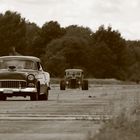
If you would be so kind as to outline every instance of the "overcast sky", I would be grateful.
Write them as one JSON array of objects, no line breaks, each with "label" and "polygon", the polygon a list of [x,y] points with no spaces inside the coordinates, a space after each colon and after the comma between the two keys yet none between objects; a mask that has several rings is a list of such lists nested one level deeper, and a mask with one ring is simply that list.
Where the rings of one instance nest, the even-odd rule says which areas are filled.
[{"label": "overcast sky", "polygon": [[52,20],[54,21],[58,21],[59,24],[63,27],[71,25],[78,25],[91,28],[92,31],[96,31],[100,25],[105,25],[105,27],[111,25],[113,29],[118,30],[122,35],[125,39],[136,40],[140,40],[140,0],[0,0],[0,12],[3,13],[7,10],[17,11],[23,17],[31,22],[35,22],[37,25],[41,27],[45,22],[48,22]]}]

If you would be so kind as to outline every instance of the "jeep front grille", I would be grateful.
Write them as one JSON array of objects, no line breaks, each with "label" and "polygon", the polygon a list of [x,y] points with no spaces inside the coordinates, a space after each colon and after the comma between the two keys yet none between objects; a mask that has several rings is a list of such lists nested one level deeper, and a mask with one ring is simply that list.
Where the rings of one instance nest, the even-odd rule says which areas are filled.
[{"label": "jeep front grille", "polygon": [[27,86],[26,81],[0,81],[0,88],[25,88]]}]

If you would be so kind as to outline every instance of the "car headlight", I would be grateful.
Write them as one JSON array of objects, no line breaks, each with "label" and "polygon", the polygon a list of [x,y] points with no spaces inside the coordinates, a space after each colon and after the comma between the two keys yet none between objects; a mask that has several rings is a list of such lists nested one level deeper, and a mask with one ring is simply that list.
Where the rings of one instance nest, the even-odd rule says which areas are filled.
[{"label": "car headlight", "polygon": [[81,84],[80,80],[79,82],[78,80],[78,84]]},{"label": "car headlight", "polygon": [[36,77],[32,74],[29,74],[27,77],[27,78],[29,81],[33,81],[35,78]]},{"label": "car headlight", "polygon": [[69,84],[69,81],[66,81],[66,84]]}]

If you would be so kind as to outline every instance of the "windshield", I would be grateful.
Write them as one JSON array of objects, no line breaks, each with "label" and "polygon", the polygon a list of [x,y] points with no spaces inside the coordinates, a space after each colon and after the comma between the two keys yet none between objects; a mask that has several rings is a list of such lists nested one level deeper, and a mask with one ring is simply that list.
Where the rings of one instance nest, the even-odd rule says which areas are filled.
[{"label": "windshield", "polygon": [[76,76],[80,77],[81,76],[81,72],[77,71],[68,71],[70,72],[66,72],[66,75],[67,77]]},{"label": "windshield", "polygon": [[7,60],[8,59],[4,60],[6,59],[1,59],[0,62],[0,69],[8,69],[10,65],[11,66],[15,66],[17,70],[18,69],[28,69],[37,70],[37,66],[35,62],[30,60],[19,60],[15,59]]}]

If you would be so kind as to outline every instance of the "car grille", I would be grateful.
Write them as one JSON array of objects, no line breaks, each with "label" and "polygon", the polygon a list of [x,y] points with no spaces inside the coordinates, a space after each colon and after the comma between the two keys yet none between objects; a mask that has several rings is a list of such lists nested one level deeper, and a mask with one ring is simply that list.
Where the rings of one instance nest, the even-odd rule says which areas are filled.
[{"label": "car grille", "polygon": [[0,88],[25,88],[27,86],[26,81],[0,81]]}]

